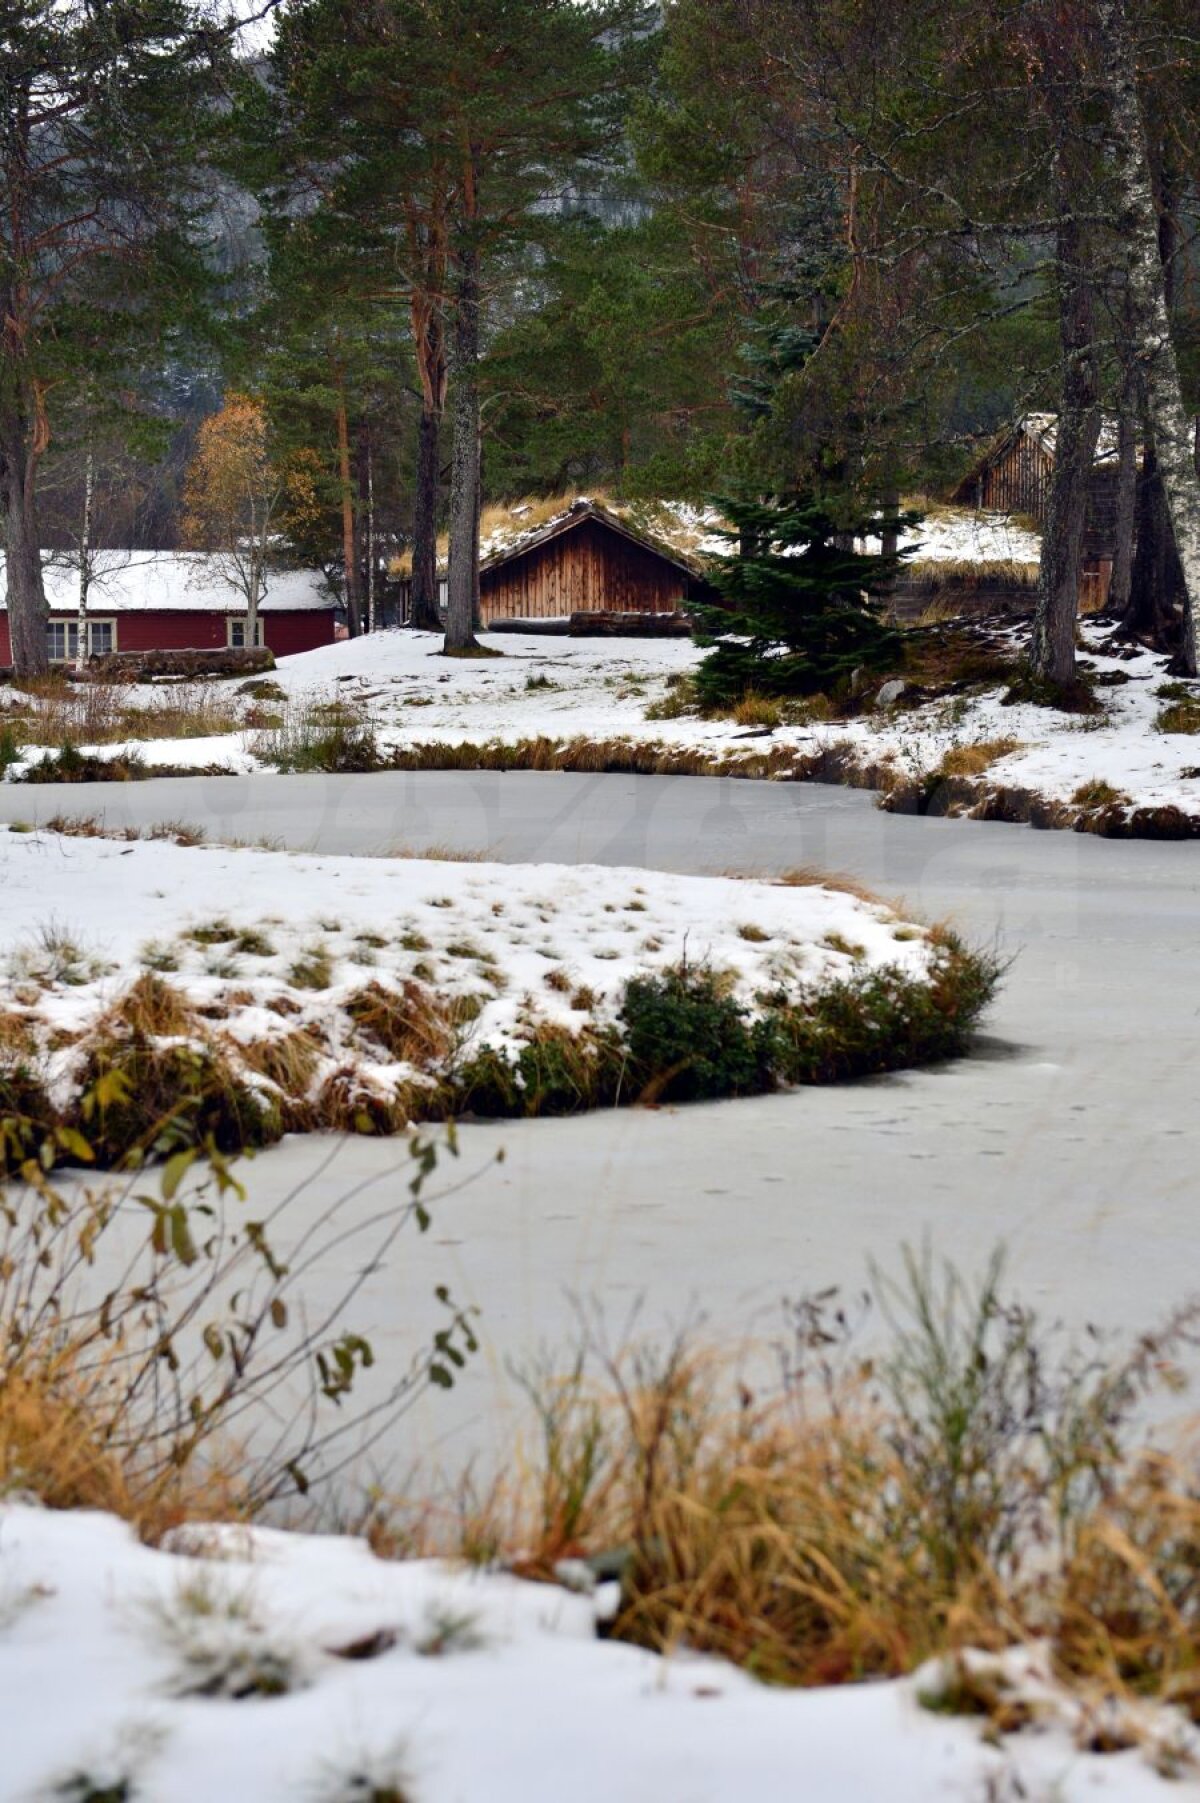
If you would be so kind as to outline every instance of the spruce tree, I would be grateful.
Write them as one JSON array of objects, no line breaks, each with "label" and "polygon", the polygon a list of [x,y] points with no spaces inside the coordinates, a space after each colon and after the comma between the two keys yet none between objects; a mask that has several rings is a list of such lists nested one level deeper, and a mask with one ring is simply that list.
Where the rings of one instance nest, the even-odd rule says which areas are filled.
[{"label": "spruce tree", "polygon": [[849,520],[834,517],[813,495],[800,493],[764,500],[725,500],[718,503],[733,528],[725,536],[741,545],[738,553],[718,560],[712,575],[726,605],[697,608],[697,644],[713,648],[698,670],[695,684],[703,706],[727,708],[751,693],[777,697],[846,693],[858,671],[879,672],[896,666],[900,649],[900,636],[882,621],[880,604],[872,596],[893,577],[902,557],[848,549],[855,537],[881,536],[897,522],[879,515]]}]

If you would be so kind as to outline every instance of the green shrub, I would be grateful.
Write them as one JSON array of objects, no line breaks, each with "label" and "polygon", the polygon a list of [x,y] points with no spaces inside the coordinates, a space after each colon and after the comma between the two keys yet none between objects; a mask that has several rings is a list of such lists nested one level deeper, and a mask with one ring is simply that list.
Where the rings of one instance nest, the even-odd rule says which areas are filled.
[{"label": "green shrub", "polygon": [[763,1030],[749,1021],[745,1010],[724,990],[718,976],[710,970],[682,967],[664,974],[632,979],[627,986],[619,1014],[629,1055],[630,1077],[635,1093],[648,1093],[658,1100],[697,1100],[751,1093],[771,1087],[769,1071],[763,1061]]},{"label": "green shrub", "polygon": [[615,1103],[621,1098],[626,1056],[618,1034],[611,1028],[600,1030],[586,1028],[578,1033],[555,1024],[541,1025],[517,1053],[486,1046],[456,1069],[442,1096],[447,1112],[469,1111],[485,1117],[504,1118],[572,1114]]},{"label": "green shrub", "polygon": [[0,731],[0,777],[13,764],[18,761],[21,755],[21,748],[18,742],[14,728],[10,725],[5,725]]},{"label": "green shrub", "polygon": [[[143,779],[149,773],[139,753],[135,751],[113,757],[82,754],[74,745],[64,744],[59,750],[27,768],[21,780],[28,782],[73,784],[103,781],[126,781]],[[154,774],[172,774],[167,770],[155,770]]]},{"label": "green shrub", "polygon": [[282,1135],[279,1107],[243,1083],[211,1049],[184,1045],[160,1046],[137,1034],[92,1049],[79,1079],[78,1130],[85,1136],[100,1167],[137,1166],[148,1157],[163,1155],[185,1147],[210,1144],[223,1154],[271,1144]]},{"label": "green shrub", "polygon": [[910,976],[892,965],[835,982],[798,1001],[777,997],[766,1015],[763,1030],[770,1039],[769,1061],[779,1081],[786,1083],[831,1083],[942,1060],[964,1054],[979,1016],[993,996],[1000,973],[1000,963],[991,956],[968,951],[951,938],[938,947],[931,980]]},{"label": "green shrub", "polygon": [[[27,1064],[20,1062],[0,1069],[0,1178],[11,1174],[30,1158],[38,1157],[44,1146],[53,1146],[56,1121],[54,1109],[42,1082]],[[43,1161],[54,1162],[52,1153],[45,1156]]]}]

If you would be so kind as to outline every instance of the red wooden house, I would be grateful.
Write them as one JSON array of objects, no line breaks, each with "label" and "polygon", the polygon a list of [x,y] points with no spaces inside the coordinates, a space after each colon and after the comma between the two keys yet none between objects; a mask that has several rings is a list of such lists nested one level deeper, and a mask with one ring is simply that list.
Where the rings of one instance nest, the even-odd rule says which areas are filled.
[{"label": "red wooden house", "polygon": [[[207,650],[248,644],[245,601],[218,575],[213,559],[202,553],[126,552],[100,552],[87,604],[87,653],[94,656],[153,650]],[[303,570],[272,571],[259,611],[258,641],[280,657],[334,642],[335,605],[318,572]],[[53,661],[75,660],[78,650],[78,571],[65,562],[49,560],[44,573],[50,613],[47,629],[49,654]],[[12,662],[6,593],[0,603],[0,666]]]}]

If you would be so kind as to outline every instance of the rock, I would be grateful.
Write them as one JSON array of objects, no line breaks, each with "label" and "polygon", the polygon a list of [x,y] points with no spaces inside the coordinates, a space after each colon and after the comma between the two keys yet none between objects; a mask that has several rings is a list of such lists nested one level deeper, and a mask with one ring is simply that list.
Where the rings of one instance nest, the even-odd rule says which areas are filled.
[{"label": "rock", "polygon": [[906,691],[907,685],[903,679],[895,678],[884,683],[880,688],[875,699],[876,707],[884,708],[893,706]]}]

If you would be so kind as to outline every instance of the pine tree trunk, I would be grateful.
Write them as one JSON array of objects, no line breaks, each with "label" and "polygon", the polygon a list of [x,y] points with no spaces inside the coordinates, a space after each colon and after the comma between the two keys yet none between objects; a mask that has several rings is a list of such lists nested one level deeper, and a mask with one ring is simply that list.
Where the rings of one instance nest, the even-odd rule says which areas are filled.
[{"label": "pine tree trunk", "polygon": [[1075,636],[1087,500],[1100,424],[1099,375],[1095,344],[1093,288],[1084,235],[1072,211],[1073,194],[1061,151],[1056,176],[1060,220],[1055,243],[1063,369],[1062,390],[1030,659],[1035,674],[1055,686],[1067,686],[1075,680]]},{"label": "pine tree trunk", "polygon": [[355,474],[357,485],[357,503],[354,520],[354,561],[360,610],[360,630],[368,633],[373,629],[367,548],[369,543],[370,499],[370,464],[369,427],[366,421],[360,421],[356,434]]},{"label": "pine tree trunk", "polygon": [[367,623],[368,631],[377,631],[381,623],[378,616],[377,597],[377,574],[373,446],[370,432],[367,428],[366,445],[366,525]]},{"label": "pine tree trunk", "polygon": [[436,551],[439,472],[440,413],[423,405],[419,426],[417,463],[413,505],[413,544],[411,626],[417,629],[439,631],[442,627],[437,590]]},{"label": "pine tree trunk", "polygon": [[473,629],[478,616],[479,456],[480,421],[477,366],[479,343],[479,281],[477,248],[469,242],[461,253],[457,290],[454,347],[454,429],[451,486],[448,591],[445,650],[453,654],[478,648]]},{"label": "pine tree trunk", "polygon": [[336,413],[339,476],[341,503],[344,575],[348,629],[351,637],[357,637],[361,631],[361,611],[349,445],[348,421],[345,403],[339,387],[339,401]]},{"label": "pine tree trunk", "polygon": [[1197,673],[1196,611],[1200,606],[1200,487],[1192,451],[1192,434],[1183,399],[1159,241],[1159,222],[1150,169],[1148,140],[1137,89],[1135,64],[1124,0],[1097,0],[1097,17],[1109,105],[1108,127],[1119,188],[1118,237],[1125,249],[1134,341],[1153,433],[1155,451],[1182,572],[1184,591],[1184,611],[1180,663],[1185,674]]},{"label": "pine tree trunk", "polygon": [[3,510],[4,545],[8,614],[13,665],[19,677],[36,676],[48,672],[47,609],[41,559],[34,490],[34,461],[28,444],[24,421],[16,415],[5,420],[0,445],[0,502]]},{"label": "pine tree trunk", "polygon": [[84,497],[79,546],[79,578],[78,593],[76,670],[81,673],[85,670],[88,655],[88,608],[92,566],[92,530],[94,483],[94,460],[90,444],[85,456]]}]

